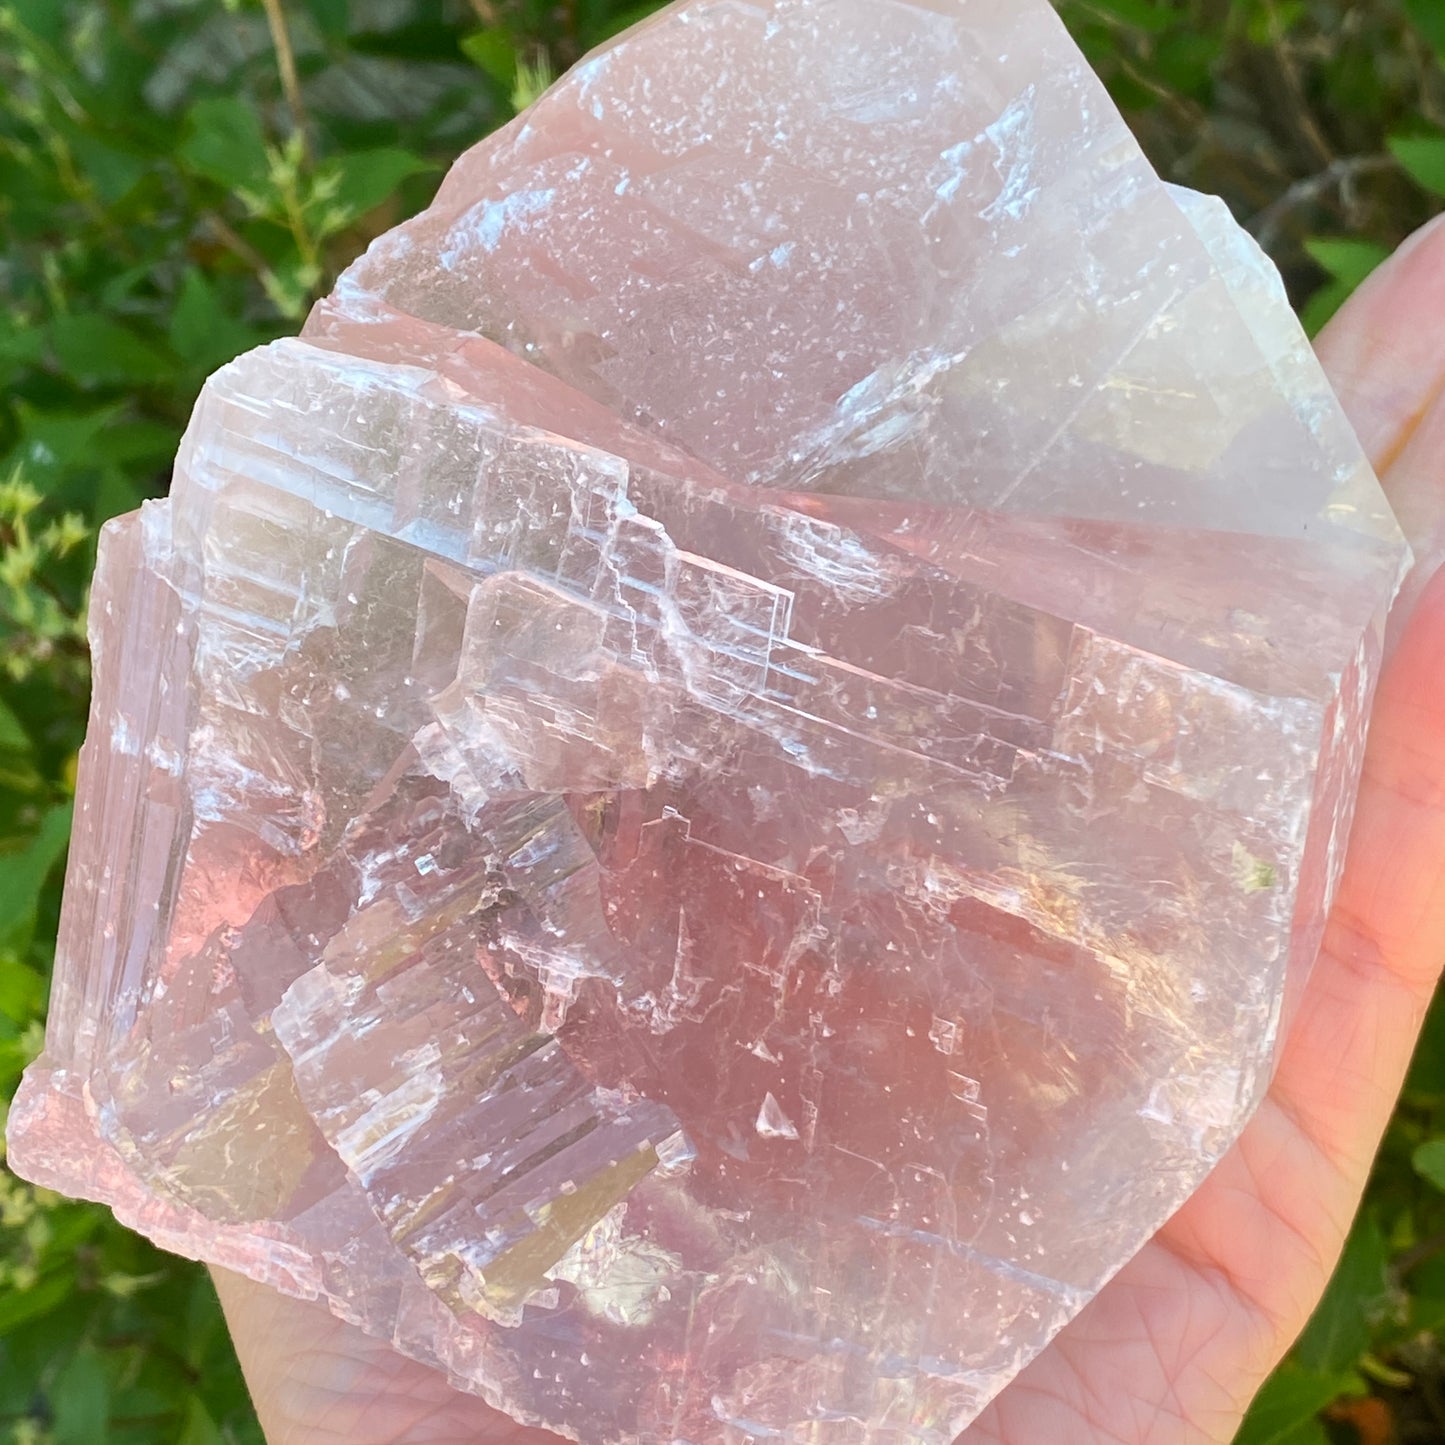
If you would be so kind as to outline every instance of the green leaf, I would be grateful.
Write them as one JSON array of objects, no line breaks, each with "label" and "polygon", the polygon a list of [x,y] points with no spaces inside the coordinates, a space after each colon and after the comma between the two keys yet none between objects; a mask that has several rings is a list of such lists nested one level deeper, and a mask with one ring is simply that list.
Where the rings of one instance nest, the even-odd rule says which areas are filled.
[{"label": "green leaf", "polygon": [[125,385],[149,384],[165,380],[174,372],[174,366],[166,354],[119,321],[97,314],[76,314],[58,318],[51,324],[51,342],[58,361],[65,372],[82,385],[108,384]]},{"label": "green leaf", "polygon": [[53,1420],[53,1437],[56,1445],[102,1445],[108,1436],[110,1392],[109,1381],[97,1351],[85,1346],[75,1353],[57,1378],[50,1392]]},{"label": "green leaf", "polygon": [[1410,19],[1438,55],[1445,59],[1445,6],[1438,0],[1405,0],[1405,10]]},{"label": "green leaf", "polygon": [[[420,18],[410,23],[372,27],[375,20],[350,38],[350,48],[354,53],[384,56],[391,62],[455,61],[458,42],[455,29],[438,18]],[[424,7],[430,13],[439,13],[439,6]]]},{"label": "green leaf", "polygon": [[1306,251],[1330,276],[1330,282],[1314,293],[1301,312],[1301,320],[1312,337],[1337,313],[1358,287],[1390,254],[1387,248],[1372,242],[1346,238],[1315,237],[1304,242]]},{"label": "green leaf", "polygon": [[149,466],[159,463],[168,463],[174,458],[180,437],[180,428],[176,425],[141,419],[130,421],[119,421],[107,427],[104,435],[103,450],[104,460],[110,464],[138,464]]},{"label": "green leaf", "polygon": [[1430,1006],[1411,1065],[1405,1088],[1406,1094],[1412,1098],[1445,1096],[1445,988],[1437,992]]},{"label": "green leaf", "polygon": [[1411,1271],[1408,1277],[1409,1317],[1410,1328],[1415,1331],[1436,1333],[1445,1330],[1445,1254],[1435,1254]]},{"label": "green leaf", "polygon": [[650,3],[643,3],[624,8],[620,13],[600,18],[585,29],[582,38],[584,46],[588,48],[598,45],[647,18],[658,10],[661,0],[650,0]]},{"label": "green leaf", "polygon": [[1160,7],[1147,0],[1085,0],[1086,7],[1107,20],[1137,31],[1156,33],[1169,29],[1175,22],[1176,17],[1169,9]]},{"label": "green leaf", "polygon": [[[7,1100],[12,1096],[21,1075],[38,1054],[43,1043],[43,1030],[36,1024],[34,1040],[26,1034],[14,1039],[0,1038],[0,1100]],[[0,1336],[5,1332],[6,1309],[0,1308]]]},{"label": "green leaf", "polygon": [[153,161],[121,149],[85,132],[77,132],[70,142],[82,169],[94,187],[99,199],[108,206],[114,206],[125,198],[154,167]]},{"label": "green leaf", "polygon": [[40,360],[44,351],[44,332],[38,328],[19,321],[7,321],[0,324],[0,361],[21,364],[33,363]]},{"label": "green leaf", "polygon": [[1322,1410],[1344,1393],[1346,1383],[1338,1377],[1313,1373],[1292,1361],[1286,1361],[1270,1378],[1257,1396],[1234,1441],[1234,1445],[1323,1445],[1327,1438],[1317,1417]]},{"label": "green leaf", "polygon": [[204,1273],[197,1273],[184,1308],[184,1341],[183,1352],[187,1361],[200,1377],[204,1375],[203,1365],[208,1351],[213,1347],[218,1337],[225,1339],[224,1319],[212,1279]]},{"label": "green leaf", "polygon": [[61,1201],[49,1211],[51,1251],[71,1251],[90,1240],[98,1233],[113,1225],[113,1216],[101,1205],[68,1201]]},{"label": "green leaf", "polygon": [[1293,31],[1307,15],[1305,0],[1271,0],[1271,4],[1258,6],[1250,16],[1246,29],[1250,42],[1261,47],[1270,47]]},{"label": "green leaf", "polygon": [[187,1400],[183,1429],[175,1445],[225,1445],[224,1438],[212,1419],[203,1402],[193,1395]]},{"label": "green leaf", "polygon": [[76,465],[88,463],[95,454],[100,435],[116,417],[120,409],[119,404],[111,403],[93,410],[43,409],[18,401],[15,407],[20,433],[17,443],[8,460],[21,465],[28,480],[40,484]]},{"label": "green leaf", "polygon": [[1428,136],[1397,136],[1389,138],[1388,147],[1410,176],[1421,186],[1435,195],[1445,196],[1445,135]]},{"label": "green leaf", "polygon": [[1156,48],[1154,68],[1158,76],[1170,89],[1183,95],[1203,96],[1208,93],[1215,68],[1223,56],[1222,35],[1193,31],[1180,31],[1162,37]]},{"label": "green leaf", "polygon": [[1315,337],[1342,308],[1356,289],[1353,285],[1340,281],[1330,281],[1315,292],[1301,310],[1300,319],[1307,333],[1311,338]]},{"label": "green leaf", "polygon": [[1337,1374],[1353,1366],[1370,1345],[1372,1319],[1377,1317],[1389,1294],[1387,1271],[1389,1254],[1387,1241],[1374,1217],[1366,1212],[1356,1221],[1326,1292],[1296,1345],[1296,1358],[1307,1369],[1320,1374]]},{"label": "green leaf", "polygon": [[96,294],[100,304],[98,309],[109,311],[125,311],[133,306],[137,292],[151,287],[155,280],[155,266],[153,260],[115,271],[108,277]]},{"label": "green leaf", "polygon": [[[94,493],[91,521],[97,531],[104,522],[140,506],[147,496],[153,494],[160,487],[144,487],[138,477],[129,475],[114,466],[104,470]],[[176,449],[173,445],[169,452],[173,456]]]},{"label": "green leaf", "polygon": [[261,191],[267,187],[270,166],[263,129],[255,107],[237,98],[225,97],[201,100],[192,107],[188,115],[186,133],[178,151],[179,158],[190,170],[228,188]]},{"label": "green leaf", "polygon": [[323,35],[332,43],[346,40],[350,25],[349,0],[305,0],[306,6]]},{"label": "green leaf", "polygon": [[177,356],[197,370],[207,373],[254,345],[261,338],[226,309],[207,277],[197,268],[191,267],[186,272],[168,330],[169,341]]},{"label": "green leaf", "polygon": [[389,147],[355,152],[331,159],[321,168],[320,178],[324,183],[326,222],[317,227],[322,234],[330,234],[345,227],[391,197],[399,183],[409,176],[432,169],[431,164],[419,156],[399,148]]},{"label": "green leaf", "polygon": [[70,1300],[75,1288],[75,1280],[70,1272],[62,1272],[45,1278],[25,1291],[7,1291],[0,1294],[0,1338],[45,1315]]},{"label": "green leaf", "polygon": [[546,55],[541,53],[534,61],[522,60],[519,64],[509,103],[518,115],[528,109],[553,83],[556,78]]},{"label": "green leaf", "polygon": [[37,832],[24,851],[6,857],[0,871],[0,942],[19,951],[28,945],[32,936],[40,893],[51,871],[64,853],[70,834],[72,805],[67,803],[50,809],[44,816]]},{"label": "green leaf", "polygon": [[51,45],[59,45],[63,39],[68,7],[67,0],[9,0],[5,8],[11,11],[23,27]]},{"label": "green leaf", "polygon": [[1445,1138],[1425,1142],[1417,1147],[1412,1153],[1412,1164],[1416,1173],[1440,1190],[1445,1191]]},{"label": "green leaf", "polygon": [[500,30],[483,30],[464,37],[459,44],[466,57],[498,84],[505,93],[510,93],[516,73],[517,55],[515,44],[509,36]]},{"label": "green leaf", "polygon": [[32,749],[31,740],[16,714],[4,700],[0,698],[0,750],[28,752]]},{"label": "green leaf", "polygon": [[0,953],[0,1012],[21,1027],[41,1013],[45,998],[45,982],[41,975],[12,954]]},{"label": "green leaf", "polygon": [[1362,283],[1389,255],[1388,249],[1373,242],[1344,238],[1317,237],[1305,241],[1305,250],[1334,279],[1348,284],[1352,289]]}]

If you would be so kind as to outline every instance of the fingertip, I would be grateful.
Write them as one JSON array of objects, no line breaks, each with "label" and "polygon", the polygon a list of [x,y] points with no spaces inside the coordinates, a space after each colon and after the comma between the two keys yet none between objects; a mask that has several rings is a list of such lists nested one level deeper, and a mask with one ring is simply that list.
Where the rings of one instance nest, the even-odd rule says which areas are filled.
[{"label": "fingertip", "polygon": [[1316,349],[1376,470],[1383,473],[1392,463],[1445,385],[1445,217],[1444,213],[1411,236],[1357,291],[1317,339]]},{"label": "fingertip", "polygon": [[1401,743],[1387,755],[1399,758],[1399,773],[1390,780],[1402,792],[1420,794],[1427,791],[1434,805],[1445,808],[1445,565],[1439,565],[1419,586],[1400,635],[1399,642],[1382,677],[1374,717],[1374,731],[1388,735],[1382,741]]}]

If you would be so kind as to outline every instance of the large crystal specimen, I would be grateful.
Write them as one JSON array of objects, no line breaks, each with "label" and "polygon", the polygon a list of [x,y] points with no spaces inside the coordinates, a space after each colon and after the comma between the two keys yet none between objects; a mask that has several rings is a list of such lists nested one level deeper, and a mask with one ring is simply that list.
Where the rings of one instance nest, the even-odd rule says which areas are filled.
[{"label": "large crystal specimen", "polygon": [[615,41],[452,171],[430,211],[377,242],[295,339],[243,356],[208,383],[182,450],[172,497],[106,529],[92,611],[97,674],[47,1043],[10,1115],[10,1164],[35,1181],[103,1200],[164,1245],[310,1296],[523,1419],[602,1442],[944,1442],[969,1421],[1197,1185],[1257,1102],[1341,864],[1385,612],[1407,560],[1400,534],[1267,265],[1217,203],[1160,184],[1043,0],[692,0]]}]

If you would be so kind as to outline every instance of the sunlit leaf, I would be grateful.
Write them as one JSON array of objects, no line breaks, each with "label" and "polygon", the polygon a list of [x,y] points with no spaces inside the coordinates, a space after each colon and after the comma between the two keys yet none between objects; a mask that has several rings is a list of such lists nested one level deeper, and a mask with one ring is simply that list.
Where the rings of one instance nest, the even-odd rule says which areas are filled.
[{"label": "sunlit leaf", "polygon": [[0,697],[0,751],[6,750],[24,752],[29,752],[32,747],[31,740],[20,720],[9,704]]},{"label": "sunlit leaf", "polygon": [[1269,1379],[1255,1400],[1234,1441],[1234,1445],[1326,1445],[1328,1438],[1319,1419],[1320,1412],[1340,1396],[1349,1383],[1338,1376],[1311,1372],[1288,1360]]},{"label": "sunlit leaf", "polygon": [[1390,139],[1389,148],[1407,172],[1420,186],[1436,195],[1445,196],[1445,135],[1428,136],[1395,136]]},{"label": "sunlit leaf", "polygon": [[45,982],[39,973],[12,954],[0,953],[0,1013],[21,1026],[38,1015],[45,997]]},{"label": "sunlit leaf", "polygon": [[1404,0],[1405,11],[1420,32],[1439,55],[1445,59],[1445,5],[1439,0]]},{"label": "sunlit leaf", "polygon": [[1445,1191],[1445,1139],[1436,1139],[1422,1144],[1413,1151],[1412,1163],[1416,1173],[1440,1190]]},{"label": "sunlit leaf", "polygon": [[472,33],[461,40],[460,48],[467,57],[502,88],[504,93],[509,93],[514,82],[517,65],[517,54],[515,44],[509,35],[497,28]]},{"label": "sunlit leaf", "polygon": [[1367,1213],[1356,1221],[1326,1292],[1296,1346],[1296,1358],[1307,1369],[1323,1374],[1336,1374],[1352,1367],[1369,1347],[1372,1317],[1388,1299],[1388,1244],[1376,1220]]},{"label": "sunlit leaf", "polygon": [[1308,332],[1314,336],[1337,313],[1358,287],[1389,255],[1388,249],[1375,243],[1348,238],[1317,237],[1305,241],[1305,248],[1310,257],[1328,273],[1331,279],[1313,295],[1300,314]]},{"label": "sunlit leaf", "polygon": [[1389,255],[1389,249],[1373,242],[1349,238],[1316,237],[1305,242],[1308,254],[1335,279],[1343,282],[1353,288],[1363,282]]},{"label": "sunlit leaf", "polygon": [[203,1402],[193,1394],[186,1403],[184,1422],[181,1433],[177,1439],[176,1445],[225,1445],[224,1437],[212,1419]]},{"label": "sunlit leaf", "polygon": [[19,950],[28,944],[34,927],[36,910],[41,888],[63,854],[69,838],[71,821],[71,804],[67,803],[52,808],[46,813],[36,834],[24,850],[4,858],[0,871],[0,943]]},{"label": "sunlit leaf", "polygon": [[1406,1095],[1417,1097],[1445,1098],[1445,991],[1440,991],[1436,996],[1429,1009],[1411,1065],[1406,1085]]}]

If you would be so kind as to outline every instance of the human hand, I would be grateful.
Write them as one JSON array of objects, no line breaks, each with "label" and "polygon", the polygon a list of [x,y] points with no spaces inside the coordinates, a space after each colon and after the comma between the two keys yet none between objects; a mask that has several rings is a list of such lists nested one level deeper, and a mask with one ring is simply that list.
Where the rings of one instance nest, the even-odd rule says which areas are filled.
[{"label": "human hand", "polygon": [[[1268,1097],[1236,1146],[1191,1200],[963,1436],[961,1445],[1221,1445],[1231,1439],[1251,1397],[1293,1340],[1320,1298],[1351,1221],[1445,956],[1445,553],[1426,549],[1397,623],[1398,646],[1382,680],[1346,872],[1317,964]],[[451,1391],[442,1377],[333,1318],[328,1311],[218,1272],[217,1285],[270,1445],[546,1445],[556,1437],[517,1426],[473,1397]],[[1415,238],[1362,289],[1320,340],[1319,352],[1414,541],[1445,542],[1445,226]]]},{"label": "human hand", "polygon": [[1391,633],[1399,642],[1380,685],[1347,865],[1322,949],[1267,1098],[1239,1141],[1197,1193],[964,1436],[965,1445],[1105,1445],[1190,1445],[1230,1441],[1253,1395],[1306,1323],[1332,1272],[1389,1118],[1445,958],[1445,570],[1438,544],[1445,536],[1445,229],[1438,225],[1413,239],[1364,286],[1319,340],[1318,353],[1421,556]]}]

